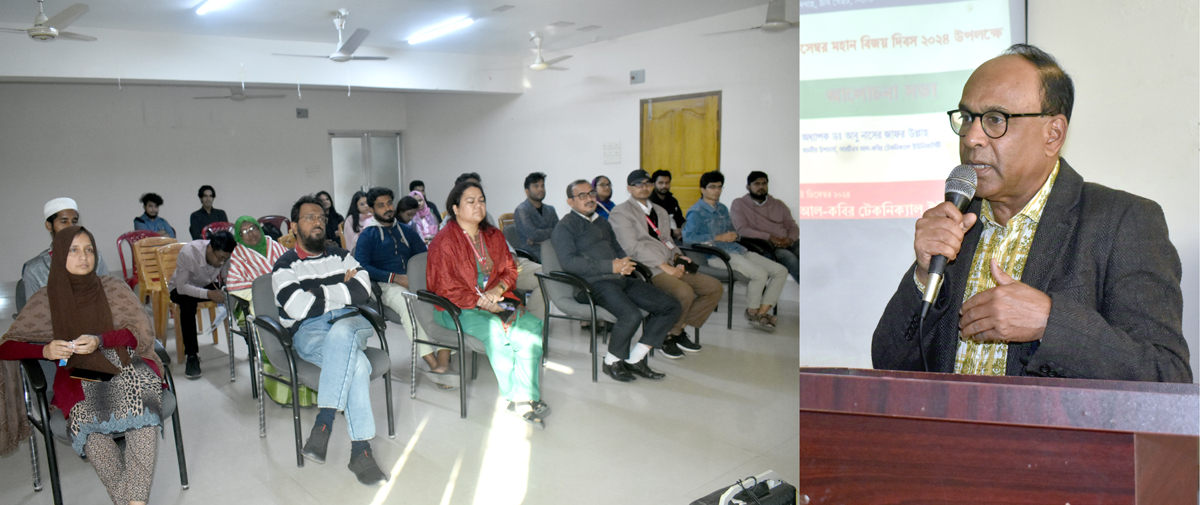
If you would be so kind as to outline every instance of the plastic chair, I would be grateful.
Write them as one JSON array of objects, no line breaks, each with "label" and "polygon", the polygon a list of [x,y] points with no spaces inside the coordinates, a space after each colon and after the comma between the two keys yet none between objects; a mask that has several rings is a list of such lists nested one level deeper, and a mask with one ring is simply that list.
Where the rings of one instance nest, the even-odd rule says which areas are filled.
[{"label": "plastic chair", "polygon": [[[179,314],[179,305],[169,301],[169,292],[167,286],[176,269],[179,250],[187,244],[181,243],[176,243],[157,248],[156,253],[159,266],[162,272],[160,279],[162,292],[166,294],[170,313],[175,320],[175,332],[177,352],[177,358],[181,363],[184,359],[184,347],[181,337],[181,328]],[[210,321],[214,321],[216,317],[216,309],[218,304],[212,301],[202,301],[197,306],[197,324],[202,325],[201,310],[207,309]],[[231,381],[235,380],[234,369],[233,341],[229,336],[229,315],[228,312],[225,321],[231,372]],[[212,331],[214,345],[219,342],[215,326]]]},{"label": "plastic chair", "polygon": [[157,248],[167,244],[176,243],[175,239],[167,237],[150,237],[134,242],[134,261],[138,275],[139,299],[144,300],[148,295],[152,303],[155,333],[160,342],[165,344],[167,323],[165,298],[169,298],[164,291],[165,283],[160,282],[162,275],[155,252]]},{"label": "plastic chair", "polygon": [[[578,275],[562,271],[556,252],[551,241],[547,240],[541,244],[542,250],[542,272],[536,273],[547,311],[543,319],[543,365],[549,352],[549,319],[554,318],[590,322],[590,350],[592,357],[592,381],[597,383],[599,355],[597,341],[597,322],[602,321],[614,323],[618,320],[615,315],[596,304],[592,287],[584,278]],[[648,282],[651,276],[650,270],[638,262],[637,271],[642,279]],[[585,294],[588,300],[586,304],[578,302],[573,295],[576,290]],[[553,314],[550,310],[552,304],[566,315]],[[642,310],[643,320],[648,315],[648,311]]]},{"label": "plastic chair", "polygon": [[287,249],[291,249],[295,248],[297,238],[290,229],[289,232],[284,235],[277,241]]},{"label": "plastic chair", "polygon": [[[463,331],[459,318],[461,309],[445,298],[427,290],[426,279],[427,253],[421,253],[410,258],[407,269],[410,293],[404,293],[405,301],[412,319],[408,325],[411,329],[412,353],[412,375],[410,398],[416,398],[417,343],[421,343],[455,351],[458,357],[458,369],[460,389],[460,418],[465,418],[467,413],[466,397],[467,393],[467,382],[465,378],[465,359],[464,352],[469,349],[472,353],[471,380],[477,379],[478,369],[478,352],[486,352],[485,344],[477,338]],[[438,307],[450,314],[455,324],[455,330],[448,329],[437,323],[434,318],[434,307]],[[418,339],[416,329],[419,325],[424,331],[428,339]]]},{"label": "plastic chair", "polygon": [[[320,367],[302,359],[295,350],[292,343],[292,333],[279,323],[279,309],[276,303],[271,280],[272,276],[268,274],[255,279],[252,286],[254,307],[256,315],[252,316],[256,334],[255,341],[270,362],[280,369],[287,369],[287,375],[265,373],[259,364],[257,384],[262,387],[264,375],[288,385],[292,391],[292,405],[295,435],[295,447],[298,467],[304,467],[304,458],[302,454],[302,433],[297,386],[304,385],[315,390],[319,387]],[[384,381],[388,423],[388,438],[395,438],[395,430],[390,374],[391,365],[382,316],[367,304],[356,307],[360,313],[370,321],[380,341],[380,348],[368,348],[364,351],[372,367],[371,380],[383,377]],[[265,437],[264,391],[260,389],[258,393],[260,422],[260,437]]]},{"label": "plastic chair", "polygon": [[[52,493],[55,504],[63,504],[54,439],[70,444],[67,424],[61,410],[49,410],[49,402],[53,395],[53,379],[56,371],[50,361],[34,359],[21,360],[21,373],[27,417],[32,428],[42,434],[47,456],[47,463],[50,474]],[[162,372],[169,388],[163,392],[161,413],[164,418],[171,417],[182,488],[189,489],[183,442],[173,379],[170,372],[170,358],[161,344],[155,343],[155,350],[164,367]],[[36,438],[32,430],[29,441],[31,454],[33,485],[36,493],[42,490]],[[18,281],[16,307],[18,314],[26,303],[23,291],[23,281]]]},{"label": "plastic chair", "polygon": [[268,215],[257,218],[260,224],[271,224],[277,228],[285,235],[291,232],[291,221],[286,217],[278,215]]},{"label": "plastic chair", "polygon": [[346,241],[344,233],[344,227],[345,223],[344,221],[338,225],[338,233],[340,240],[341,246],[344,250],[347,248]]},{"label": "plastic chair", "polygon": [[[137,241],[145,238],[158,237],[158,233],[148,230],[135,230],[123,234],[116,239],[116,244],[121,264],[123,277],[132,290],[138,283],[137,266],[134,257],[133,245]],[[131,253],[130,264],[127,269],[124,254],[123,243],[127,244]]]},{"label": "plastic chair", "polygon": [[232,231],[232,223],[221,221],[219,222],[214,222],[207,225],[203,228],[201,236],[202,239],[207,239],[209,234],[219,231]]}]

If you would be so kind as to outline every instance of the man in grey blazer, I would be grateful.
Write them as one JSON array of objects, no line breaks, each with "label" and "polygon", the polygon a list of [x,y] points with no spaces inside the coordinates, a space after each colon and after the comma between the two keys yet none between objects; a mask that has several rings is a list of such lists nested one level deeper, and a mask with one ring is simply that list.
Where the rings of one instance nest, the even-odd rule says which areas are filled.
[{"label": "man in grey blazer", "polygon": [[684,266],[676,261],[691,262],[678,248],[671,236],[671,218],[666,209],[648,200],[654,187],[647,172],[641,169],[632,171],[626,179],[631,198],[610,210],[609,222],[622,248],[635,260],[649,267],[653,274],[651,281],[653,285],[670,294],[680,302],[683,312],[679,320],[671,329],[662,346],[662,354],[669,358],[681,358],[684,352],[698,352],[701,348],[700,343],[691,341],[685,331],[688,324],[698,331],[715,309],[721,298],[724,288],[720,281],[704,274],[686,272]]},{"label": "man in grey blazer", "polygon": [[[1085,181],[1060,155],[1073,105],[1073,83],[1050,55],[1033,46],[1019,44],[977,68],[965,85],[958,109],[950,112],[952,130],[960,136],[960,159],[975,170],[979,180],[976,198],[965,214],[948,202],[930,209],[917,221],[914,243],[916,262],[903,276],[874,333],[871,352],[875,368],[902,370],[1176,382],[1192,382],[1188,347],[1182,335],[1181,263],[1169,236],[1161,208],[1152,201]],[[945,280],[923,324],[919,317],[931,256],[948,257]],[[969,350],[986,345],[995,352],[981,357]],[[995,366],[977,367],[980,360],[991,360]]]}]

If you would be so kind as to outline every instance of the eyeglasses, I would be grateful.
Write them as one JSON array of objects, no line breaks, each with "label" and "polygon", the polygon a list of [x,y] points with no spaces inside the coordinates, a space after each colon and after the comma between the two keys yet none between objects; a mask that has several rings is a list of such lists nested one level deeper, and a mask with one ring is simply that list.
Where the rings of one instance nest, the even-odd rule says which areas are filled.
[{"label": "eyeglasses", "polygon": [[640,188],[649,186],[653,186],[654,185],[653,181],[645,180],[643,181],[635,184],[631,184],[631,186]]},{"label": "eyeglasses", "polygon": [[240,231],[240,234],[244,236],[256,231],[255,228],[248,228]]},{"label": "eyeglasses", "polygon": [[964,137],[977,117],[982,117],[982,129],[987,136],[993,139],[998,139],[1006,133],[1008,128],[1008,120],[1012,118],[1050,116],[1055,115],[1047,112],[1011,114],[996,110],[978,113],[963,109],[956,109],[947,111],[952,129],[957,136]]},{"label": "eyeglasses", "polygon": [[578,200],[583,200],[587,197],[586,199],[595,199],[597,196],[597,192],[593,190],[588,192],[580,193],[575,195],[574,198]]},{"label": "eyeglasses", "polygon": [[300,217],[300,220],[312,223],[317,222],[321,224],[326,224],[328,220],[326,216],[319,214],[309,214]]}]

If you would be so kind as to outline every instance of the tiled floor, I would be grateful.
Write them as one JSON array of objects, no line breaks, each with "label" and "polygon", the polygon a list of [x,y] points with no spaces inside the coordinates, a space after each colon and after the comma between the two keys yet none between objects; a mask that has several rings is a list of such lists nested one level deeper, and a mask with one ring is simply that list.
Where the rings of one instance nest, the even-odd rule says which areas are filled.
[{"label": "tiled floor", "polygon": [[[591,383],[587,340],[576,324],[557,320],[552,325],[550,363],[542,377],[543,398],[554,407],[543,432],[504,414],[490,366],[482,359],[479,379],[469,384],[468,418],[458,418],[458,391],[437,391],[419,377],[418,398],[408,398],[409,348],[399,326],[388,329],[395,372],[402,380],[393,384],[397,436],[387,439],[382,382],[375,381],[372,387],[378,435],[372,443],[377,458],[393,479],[383,487],[362,486],[347,469],[349,445],[343,418],[338,419],[326,464],[296,467],[291,412],[267,401],[267,438],[259,438],[257,404],[251,397],[245,346],[236,338],[237,382],[229,382],[225,344],[201,345],[205,374],[199,381],[187,381],[176,368],[190,484],[188,491],[180,488],[172,434],[161,440],[151,503],[266,503],[309,504],[376,503],[433,504],[605,504],[616,503],[685,504],[737,479],[772,468],[790,482],[798,478],[798,350],[797,285],[789,280],[778,329],[773,334],[760,333],[735,316],[733,331],[724,329],[724,303],[702,331],[703,351],[680,360],[652,358],[652,367],[669,375],[665,380],[619,384],[601,374],[599,383]],[[28,443],[22,443],[17,451],[0,458],[0,504],[52,504],[43,455],[43,491],[35,493],[31,486]],[[57,446],[65,502],[107,504],[107,498],[92,468],[61,444]],[[0,332],[11,323],[13,283],[0,283]],[[305,437],[315,415],[314,409],[301,410]],[[735,297],[735,311],[744,310],[742,287]]]}]

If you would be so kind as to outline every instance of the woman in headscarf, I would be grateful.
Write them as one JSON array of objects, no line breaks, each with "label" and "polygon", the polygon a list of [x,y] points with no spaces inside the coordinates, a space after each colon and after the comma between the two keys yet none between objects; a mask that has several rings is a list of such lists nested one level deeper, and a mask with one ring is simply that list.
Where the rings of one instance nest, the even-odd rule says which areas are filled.
[{"label": "woman in headscarf", "polygon": [[348,211],[345,222],[343,235],[345,239],[346,248],[352,255],[355,249],[359,235],[373,220],[373,213],[371,207],[367,205],[367,192],[359,191],[352,196],[352,205]]},{"label": "woman in headscarf", "polygon": [[[161,364],[154,352],[153,330],[140,302],[124,282],[112,276],[99,277],[95,273],[96,258],[94,237],[83,227],[69,227],[55,234],[48,285],[34,294],[0,342],[0,360],[44,359],[58,362],[51,404],[65,414],[73,449],[92,464],[114,504],[142,504],[148,499],[154,471],[158,431],[161,427],[162,381],[160,377]],[[14,362],[5,361],[0,393],[6,412],[21,411],[20,425],[8,424],[6,429],[27,433],[28,428],[21,397],[8,381],[19,381]],[[16,448],[14,433],[0,433],[0,454]],[[123,456],[112,436],[123,432],[126,445]],[[77,377],[90,377],[86,382]]]},{"label": "woman in headscarf", "polygon": [[[448,299],[461,309],[459,319],[465,332],[484,342],[489,360],[497,377],[500,394],[508,401],[507,412],[539,428],[544,428],[543,418],[549,413],[549,406],[540,399],[539,375],[542,353],[542,320],[527,310],[513,291],[518,274],[515,262],[502,232],[486,220],[486,202],[481,186],[473,181],[463,181],[452,190],[447,201],[448,215],[447,224],[428,247],[427,286],[429,290]],[[439,309],[435,313],[436,323],[454,330],[453,320],[448,313]]]},{"label": "woman in headscarf", "polygon": [[612,182],[605,176],[601,175],[593,179],[592,183],[593,189],[596,193],[596,199],[598,204],[596,210],[597,214],[607,220],[609,217],[609,212],[614,208],[615,204],[611,199],[612,195]]},{"label": "woman in headscarf", "polygon": [[262,232],[261,226],[256,219],[250,216],[242,216],[234,223],[233,230],[235,240],[238,244],[231,256],[227,284],[230,294],[248,301],[252,300],[251,290],[254,279],[260,276],[271,272],[275,263],[287,250],[286,248]]},{"label": "woman in headscarf", "polygon": [[426,202],[423,193],[420,191],[414,190],[407,195],[413,198],[418,202],[418,207],[411,224],[418,233],[427,244],[432,240],[439,230],[439,218],[433,214]]}]

